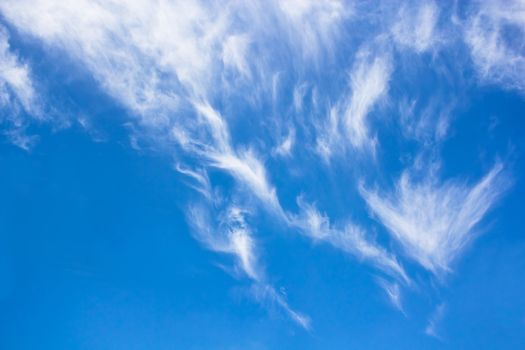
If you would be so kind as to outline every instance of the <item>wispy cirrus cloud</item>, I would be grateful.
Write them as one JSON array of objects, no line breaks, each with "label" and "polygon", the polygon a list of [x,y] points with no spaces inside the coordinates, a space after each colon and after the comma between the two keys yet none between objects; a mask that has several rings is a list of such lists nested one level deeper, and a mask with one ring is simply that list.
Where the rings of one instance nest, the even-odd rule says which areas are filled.
[{"label": "wispy cirrus cloud", "polygon": [[226,208],[218,220],[213,220],[210,211],[203,205],[195,205],[189,207],[187,214],[190,224],[193,228],[195,233],[195,237],[207,247],[212,250],[234,256],[237,261],[237,272],[242,273],[251,279],[257,281],[264,278],[263,273],[258,263],[258,259],[255,252],[255,243],[250,230],[245,220],[246,212],[241,208],[237,206],[233,206]]},{"label": "wispy cirrus cloud", "polygon": [[[300,47],[305,50],[315,42],[318,47],[328,45],[326,31],[332,31],[346,10],[335,1],[303,3],[270,3],[270,11],[261,16],[257,2],[245,5],[234,2],[223,5],[211,3],[176,1],[159,1],[155,2],[118,0],[103,2],[78,1],[74,5],[58,1],[24,0],[3,2],[0,6],[3,14],[20,29],[43,40],[49,45],[65,51],[84,65],[99,82],[102,88],[140,118],[146,137],[151,127],[156,138],[177,142],[185,151],[206,161],[207,165],[224,170],[246,185],[264,202],[275,209],[280,207],[274,190],[267,180],[264,167],[252,149],[234,147],[228,129],[228,121],[213,105],[213,101],[222,90],[217,88],[216,83],[230,85],[232,81],[224,82],[224,67],[234,69],[240,77],[248,78],[252,71],[261,70],[261,65],[249,66],[247,59],[252,47],[264,45],[265,41],[279,35],[284,26],[292,33],[287,44],[291,47],[305,39],[308,44]],[[268,21],[273,23],[279,30],[268,34],[266,27]],[[302,38],[304,30],[313,34],[307,39]],[[257,42],[250,39],[253,33],[259,34]],[[274,72],[271,70],[260,75],[267,76]],[[327,14],[318,18],[319,13]]]},{"label": "wispy cirrus cloud", "polygon": [[[137,129],[145,139],[150,135],[160,142],[170,145],[175,143],[183,153],[174,155],[177,160],[177,170],[191,179],[193,187],[203,194],[207,202],[203,209],[190,208],[188,218],[193,222],[198,239],[210,249],[234,256],[240,270],[260,287],[267,284],[255,257],[255,242],[240,210],[233,203],[225,212],[226,222],[217,226],[207,222],[205,212],[213,209],[216,199],[208,174],[208,169],[219,169],[231,175],[246,197],[256,197],[261,205],[281,219],[285,217],[274,188],[270,183],[264,164],[250,146],[237,146],[231,136],[227,119],[213,104],[220,93],[251,79],[273,74],[272,69],[266,73],[263,60],[253,66],[251,56],[268,40],[278,36],[285,27],[290,35],[288,46],[299,44],[300,50],[307,50],[314,44],[318,49],[304,55],[299,52],[300,60],[310,60],[321,53],[320,46],[329,45],[326,31],[331,31],[333,21],[337,20],[337,6],[332,9],[316,2],[311,5],[323,12],[329,9],[330,15],[317,22],[317,10],[314,14],[307,8],[296,18],[292,3],[286,5],[287,13],[276,3],[269,4],[271,11],[258,12],[258,2],[247,4],[232,2],[226,4],[178,1],[133,1],[119,0],[102,2],[80,1],[73,3],[58,1],[24,0],[2,2],[0,9],[5,17],[21,30],[42,40],[53,49],[63,50],[91,73],[106,93],[113,97],[139,119]],[[307,329],[307,319],[292,311],[283,298],[276,293],[267,293],[296,321]],[[196,167],[185,164],[182,158],[191,158],[201,166]],[[268,22],[278,28],[278,32],[266,33]],[[303,29],[310,33],[305,45],[301,44]],[[258,41],[252,40],[254,33],[259,34]],[[263,78],[255,84],[265,85]]]},{"label": "wispy cirrus cloud", "polygon": [[416,180],[410,172],[406,170],[397,183],[394,193],[384,194],[361,187],[361,194],[376,217],[402,246],[406,254],[430,271],[436,274],[441,274],[450,271],[450,264],[477,235],[473,230],[495,204],[510,184],[502,163],[497,162],[489,172],[479,181],[472,185],[456,180],[441,181],[431,174],[421,180]]},{"label": "wispy cirrus cloud", "polygon": [[[372,122],[386,120],[383,108],[393,86],[400,89],[397,79],[398,52],[427,53],[441,45],[440,6],[430,1],[386,10],[388,28],[355,6],[339,0],[229,1],[107,0],[103,1],[5,0],[0,3],[1,16],[23,34],[38,38],[47,50],[63,52],[97,81],[99,87],[127,110],[136,136],[170,152],[176,162],[175,170],[187,177],[187,184],[203,196],[200,204],[187,204],[187,216],[196,237],[208,249],[234,258],[234,275],[251,280],[254,298],[280,307],[301,326],[309,328],[308,318],[293,310],[269,282],[258,256],[261,249],[246,218],[262,209],[286,229],[303,235],[316,242],[324,242],[375,267],[394,280],[379,282],[394,306],[402,311],[401,289],[412,283],[395,250],[385,248],[366,228],[351,222],[352,210],[344,207],[346,220],[334,220],[311,204],[299,199],[298,208],[290,209],[279,196],[293,180],[275,181],[271,161],[280,161],[279,167],[286,168],[294,161],[299,163],[297,173],[333,171],[334,155],[342,155],[342,163],[355,154],[364,155],[357,168],[375,158],[380,142]],[[434,274],[445,272],[474,236],[473,231],[508,186],[503,164],[497,163],[479,182],[472,184],[457,180],[442,181],[431,171],[417,179],[409,169],[401,176],[394,191],[386,194],[363,187],[359,191],[371,210],[409,256]],[[518,75],[523,71],[522,35],[516,38],[520,45],[513,45],[506,32],[509,26],[523,33],[523,24],[517,1],[511,12],[494,5],[481,5],[465,22],[465,38],[481,78],[520,89],[524,88]],[[440,97],[422,101],[410,96],[399,106],[404,138],[416,140],[419,148],[431,148],[444,139],[448,129],[452,104],[443,107]],[[28,68],[10,51],[7,39],[0,33],[0,64],[7,68],[0,71],[0,101],[14,101],[25,112],[34,113],[34,93]],[[335,178],[329,201],[358,186],[354,178]],[[229,175],[234,185],[214,183],[213,171]],[[219,189],[238,195],[235,199],[218,196]],[[363,17],[364,28],[352,27],[353,20]],[[326,168],[320,169],[318,157],[324,158]],[[236,136],[236,126],[248,135]],[[374,178],[376,169],[369,169],[366,175]]]},{"label": "wispy cirrus cloud", "polygon": [[303,314],[293,310],[288,304],[284,296],[275,290],[275,288],[270,285],[266,284],[253,284],[251,291],[253,296],[260,302],[270,307],[276,306],[285,310],[289,317],[298,324],[307,330],[311,330],[312,327],[310,318]]},{"label": "wispy cirrus cloud", "polygon": [[337,248],[358,258],[369,262],[393,277],[398,279],[405,284],[410,284],[410,280],[404,269],[393,254],[388,252],[367,236],[364,230],[360,227],[352,223],[348,223],[341,228],[334,227],[327,216],[321,213],[312,205],[305,202],[302,198],[298,198],[298,203],[301,210],[299,215],[291,218],[292,224],[300,228],[303,233],[315,241],[326,242]]},{"label": "wispy cirrus cloud", "polygon": [[406,98],[400,101],[399,106],[400,124],[405,137],[417,140],[422,146],[428,148],[442,143],[448,134],[454,108],[456,104],[455,97],[449,96],[445,102],[443,97],[432,99],[424,105],[421,102],[414,99],[410,100]]},{"label": "wispy cirrus cloud", "polygon": [[434,310],[430,316],[427,324],[425,328],[425,334],[434,338],[441,339],[441,336],[439,330],[439,325],[442,321],[444,317],[447,310],[447,305],[444,303],[440,303]]},{"label": "wispy cirrus cloud", "polygon": [[405,6],[400,9],[398,16],[399,17],[392,29],[392,33],[393,37],[398,44],[404,47],[408,47],[418,53],[424,52],[435,47],[435,43],[439,40],[439,36],[436,32],[436,27],[439,16],[439,9],[433,1],[424,1],[415,6]]},{"label": "wispy cirrus cloud", "polygon": [[382,278],[377,278],[377,282],[384,291],[389,301],[392,305],[394,307],[398,310],[404,313],[401,286],[397,283],[388,281]]},{"label": "wispy cirrus cloud", "polygon": [[525,2],[518,0],[501,3],[492,1],[482,2],[475,2],[469,9],[464,28],[464,39],[470,50],[472,59],[482,81],[498,84],[508,88],[515,89],[523,93],[525,89],[523,77],[525,73],[525,20]]},{"label": "wispy cirrus cloud", "polygon": [[300,50],[302,57],[306,59],[312,59],[318,64],[320,58],[325,57],[335,51],[335,46],[340,34],[342,21],[348,18],[352,15],[353,11],[352,5],[344,1],[334,0],[285,0],[278,2],[278,7],[287,19],[286,21],[288,30],[291,36],[291,41],[300,44]]},{"label": "wispy cirrus cloud", "polygon": [[[242,77],[249,78],[252,71],[264,69],[265,58],[256,61],[251,58],[260,56],[262,50],[287,50],[301,60],[316,59],[334,45],[338,26],[348,11],[348,7],[336,0],[314,1],[259,2],[241,3],[232,1],[221,4],[213,2],[159,1],[152,2],[146,1],[114,0],[95,2],[83,0],[71,4],[56,0],[24,0],[3,2],[0,8],[5,16],[19,28],[67,52],[85,64],[108,92],[136,112],[158,111],[159,106],[174,111],[178,98],[202,98],[209,99],[221,92],[214,88],[220,81],[225,66],[233,69]],[[281,45],[271,49],[268,42],[275,42],[276,37]],[[277,72],[271,70],[259,73],[263,78]],[[264,84],[261,78],[256,84]],[[286,37],[281,36],[283,32],[288,33]]]},{"label": "wispy cirrus cloud", "polygon": [[273,148],[272,153],[277,156],[282,157],[290,157],[292,153],[295,142],[295,129],[291,128],[290,129],[287,135],[280,140],[281,142],[277,146]]},{"label": "wispy cirrus cloud", "polygon": [[[268,283],[257,253],[257,245],[250,228],[244,218],[250,213],[239,206],[231,205],[218,213],[209,205],[195,205],[189,207],[187,213],[188,221],[192,227],[195,237],[209,249],[213,251],[231,256],[236,260],[235,273],[240,276],[245,275],[252,283],[250,289],[252,296],[261,304],[282,309],[291,319],[306,330],[311,329],[309,317],[291,308],[283,295],[277,292],[273,286]],[[220,217],[214,221],[212,215]]]},{"label": "wispy cirrus cloud", "polygon": [[380,98],[386,94],[390,77],[390,63],[387,57],[381,56],[372,56],[366,50],[358,53],[356,62],[350,74],[351,96],[348,101],[343,102],[344,125],[346,129],[347,135],[351,143],[355,147],[361,147],[366,141],[373,146],[374,140],[370,137],[366,121],[366,119],[373,108]]},{"label": "wispy cirrus cloud", "polygon": [[202,126],[208,130],[208,134],[202,135],[200,127],[194,128],[186,134],[182,136],[178,135],[179,131],[176,126],[173,131],[177,140],[185,150],[199,157],[204,161],[206,165],[226,171],[239,181],[240,184],[246,186],[266,207],[281,217],[282,211],[275,189],[269,182],[264,165],[254,154],[251,150],[247,149],[237,150],[231,145],[231,140],[229,131],[226,122],[220,113],[206,103],[201,103],[194,105],[202,122]]},{"label": "wispy cirrus cloud", "polygon": [[318,125],[317,150],[325,160],[329,160],[333,153],[343,151],[349,147],[358,150],[367,149],[374,152],[378,140],[370,134],[367,119],[381,98],[387,94],[391,71],[391,63],[387,53],[378,55],[371,52],[366,48],[361,48],[355,56],[355,62],[349,73],[349,89],[329,112],[325,124]]},{"label": "wispy cirrus cloud", "polygon": [[35,138],[24,133],[28,123],[27,118],[40,117],[39,106],[37,97],[29,68],[26,64],[22,63],[19,57],[11,50],[7,30],[0,25],[0,123],[6,125],[6,132],[7,136],[12,143],[24,149],[29,149]]}]

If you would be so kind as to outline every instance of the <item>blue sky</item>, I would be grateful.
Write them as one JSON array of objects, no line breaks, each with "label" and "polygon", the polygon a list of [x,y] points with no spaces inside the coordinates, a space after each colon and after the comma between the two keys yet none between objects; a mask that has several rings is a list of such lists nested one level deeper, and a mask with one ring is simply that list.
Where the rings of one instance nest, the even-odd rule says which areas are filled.
[{"label": "blue sky", "polygon": [[0,348],[5,349],[473,349],[516,349],[525,347],[525,249],[523,207],[525,165],[525,5],[524,1],[436,2],[355,2],[332,0],[241,1],[113,0],[2,0],[0,8]]}]

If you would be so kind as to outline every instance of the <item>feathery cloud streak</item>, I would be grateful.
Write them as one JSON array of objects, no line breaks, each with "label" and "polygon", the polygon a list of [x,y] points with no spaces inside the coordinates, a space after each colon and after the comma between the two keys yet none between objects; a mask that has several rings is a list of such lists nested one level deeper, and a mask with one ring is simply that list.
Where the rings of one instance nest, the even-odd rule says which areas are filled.
[{"label": "feathery cloud streak", "polygon": [[410,172],[404,172],[397,184],[395,194],[388,196],[383,196],[376,192],[361,187],[361,192],[368,205],[379,220],[402,246],[408,255],[430,271],[437,274],[449,271],[451,263],[475,236],[473,230],[509,186],[509,180],[506,175],[502,163],[496,163],[492,169],[477,183],[471,186],[456,180],[449,180],[442,183],[431,175],[421,181],[414,180]]},{"label": "feathery cloud streak", "polygon": [[485,81],[498,84],[511,89],[515,89],[524,94],[525,86],[524,80],[525,72],[525,2],[518,0],[505,2],[502,6],[497,2],[489,1],[475,2],[470,9],[473,14],[466,20],[465,29],[465,40],[470,50],[472,59],[478,71],[480,78]]},{"label": "feathery cloud streak", "polygon": [[11,142],[24,149],[28,149],[32,141],[32,137],[26,135],[24,130],[28,123],[25,119],[26,117],[39,117],[39,114],[36,93],[34,89],[30,71],[28,66],[22,63],[17,55],[10,50],[9,39],[6,29],[0,26],[0,123],[5,124],[7,129],[7,135]]},{"label": "feathery cloud streak", "polygon": [[277,306],[285,311],[288,316],[295,322],[305,329],[310,330],[310,318],[292,309],[288,304],[284,296],[278,293],[267,281],[256,252],[256,243],[252,233],[244,218],[250,213],[237,206],[231,206],[219,213],[219,220],[212,220],[212,213],[217,217],[217,211],[213,211],[204,205],[194,205],[189,207],[187,215],[189,222],[193,228],[194,236],[209,249],[213,251],[233,256],[236,261],[236,274],[243,274],[252,281],[251,291],[254,298],[262,304],[268,304]]}]

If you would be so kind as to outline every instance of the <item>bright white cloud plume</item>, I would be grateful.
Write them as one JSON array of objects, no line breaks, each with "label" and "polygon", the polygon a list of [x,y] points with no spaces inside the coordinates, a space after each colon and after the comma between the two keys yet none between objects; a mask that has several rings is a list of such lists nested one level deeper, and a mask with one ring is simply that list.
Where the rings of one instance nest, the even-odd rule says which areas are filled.
[{"label": "bright white cloud plume", "polygon": [[289,45],[302,40],[304,30],[312,34],[302,49],[306,49],[314,42],[321,47],[336,24],[346,10],[335,1],[304,3],[291,2],[265,5],[272,10],[263,16],[258,11],[260,4],[243,5],[236,2],[224,4],[178,1],[141,1],[115,0],[102,2],[80,1],[73,3],[49,0],[3,1],[0,8],[5,16],[22,30],[42,39],[49,45],[62,49],[84,64],[107,92],[140,116],[143,124],[161,130],[171,130],[170,134],[185,150],[205,159],[209,165],[225,170],[247,186],[264,202],[275,209],[279,207],[273,188],[268,184],[264,167],[253,151],[246,149],[236,150],[229,135],[227,121],[210,103],[221,90],[215,85],[221,82],[224,65],[237,70],[241,76],[249,77],[251,70],[247,62],[250,43],[250,31],[259,34],[259,44],[279,33],[267,33],[261,21],[268,21],[278,28],[286,27],[291,33]]},{"label": "bright white cloud plume", "polygon": [[[264,45],[265,41],[279,37],[282,42],[282,32],[289,33],[287,45],[293,47],[299,42],[299,54],[314,58],[322,52],[320,48],[331,44],[339,21],[347,10],[338,1],[286,2],[253,2],[244,4],[234,1],[223,3],[208,2],[123,0],[94,1],[80,0],[73,3],[56,0],[6,0],[0,5],[0,9],[5,16],[18,27],[44,40],[49,44],[63,49],[85,64],[110,94],[116,97],[133,110],[142,113],[164,107],[173,111],[180,97],[201,98],[210,98],[219,91],[215,87],[221,76],[223,65],[235,69],[244,77],[249,77],[251,69],[247,61],[251,43],[250,36],[256,34],[259,40],[253,45]],[[169,84],[163,77],[167,74],[171,78]]]},{"label": "bright white cloud plume", "polygon": [[395,194],[387,195],[361,188],[361,192],[369,207],[381,222],[402,246],[407,254],[427,269],[435,273],[449,272],[451,262],[460,254],[465,247],[475,236],[474,228],[494,205],[503,192],[508,188],[508,181],[501,163],[497,163],[478,183],[471,186],[456,180],[441,182],[432,175],[425,177],[422,181],[414,180],[409,172],[405,172],[397,183]]},{"label": "bright white cloud plume", "polygon": [[[159,1],[153,3],[145,1],[109,1],[105,2],[81,1],[72,2],[38,0],[4,1],[0,7],[5,16],[20,28],[43,40],[49,45],[63,49],[86,66],[107,91],[135,112],[143,113],[164,108],[174,110],[184,89],[201,95],[211,81],[207,81],[212,65],[212,54],[220,48],[214,48],[223,37],[226,23],[224,18],[214,16],[196,3]],[[160,77],[165,73],[175,78],[167,85]]]}]

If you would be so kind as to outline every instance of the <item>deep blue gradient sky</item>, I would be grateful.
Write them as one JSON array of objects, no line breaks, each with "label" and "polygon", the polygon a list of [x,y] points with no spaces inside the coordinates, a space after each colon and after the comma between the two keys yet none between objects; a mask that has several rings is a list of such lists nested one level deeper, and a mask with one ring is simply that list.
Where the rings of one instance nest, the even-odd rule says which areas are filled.
[{"label": "deep blue gradient sky", "polygon": [[0,349],[525,349],[525,219],[523,213],[525,161],[525,2],[408,2],[371,4],[332,0],[246,2],[109,0],[105,1],[3,0],[0,7]]}]

